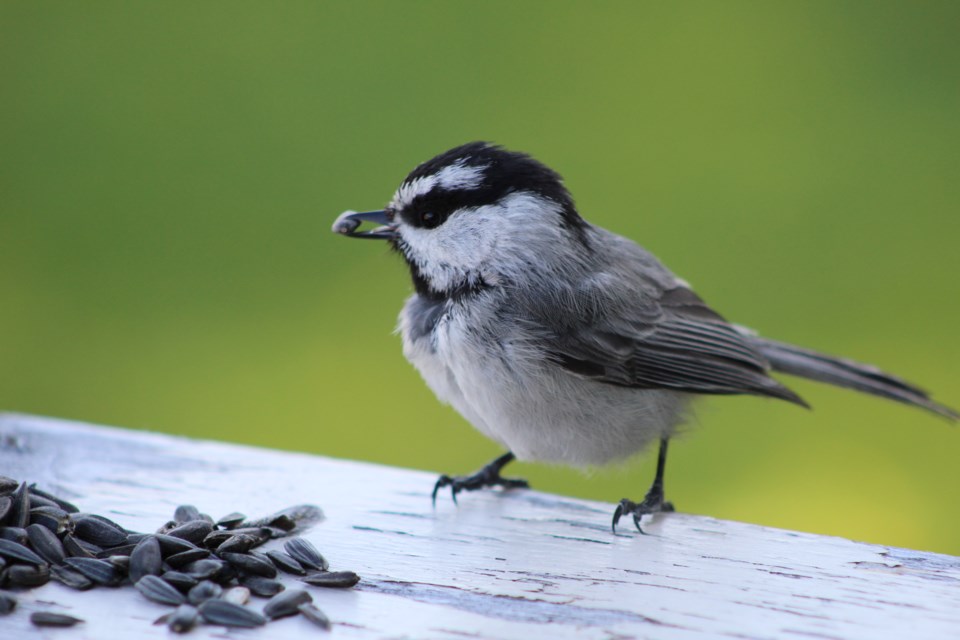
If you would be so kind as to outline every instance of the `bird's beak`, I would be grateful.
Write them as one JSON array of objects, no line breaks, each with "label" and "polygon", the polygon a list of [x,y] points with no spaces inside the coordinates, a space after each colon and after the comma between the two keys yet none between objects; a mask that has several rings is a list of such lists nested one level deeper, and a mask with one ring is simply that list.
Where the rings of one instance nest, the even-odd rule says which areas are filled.
[{"label": "bird's beak", "polygon": [[[361,212],[345,211],[333,222],[332,231],[349,237],[368,239],[390,239],[395,238],[397,225],[393,220],[393,216],[385,210],[377,210],[379,211]],[[369,222],[378,223],[382,225],[365,232],[357,231],[362,222]]]}]

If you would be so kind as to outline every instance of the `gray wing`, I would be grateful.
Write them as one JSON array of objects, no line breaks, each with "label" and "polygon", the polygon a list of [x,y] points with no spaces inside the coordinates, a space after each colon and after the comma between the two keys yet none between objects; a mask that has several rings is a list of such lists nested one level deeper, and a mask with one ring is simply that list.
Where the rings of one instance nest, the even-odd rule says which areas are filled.
[{"label": "gray wing", "polygon": [[551,358],[564,368],[580,376],[620,386],[647,389],[666,389],[705,394],[749,394],[769,396],[808,406],[799,396],[769,376],[770,363],[741,333],[708,307],[693,291],[679,284],[664,286],[648,281],[643,292],[633,290],[634,299],[611,299],[608,294],[599,294],[605,303],[585,306],[598,310],[588,318],[581,317],[578,324],[554,325],[553,341],[548,351]]}]

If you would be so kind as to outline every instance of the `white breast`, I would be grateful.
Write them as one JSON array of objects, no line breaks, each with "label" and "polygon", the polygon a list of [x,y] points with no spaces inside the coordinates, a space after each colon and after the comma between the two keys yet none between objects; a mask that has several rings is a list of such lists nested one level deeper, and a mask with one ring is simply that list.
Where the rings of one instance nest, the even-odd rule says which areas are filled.
[{"label": "white breast", "polygon": [[405,354],[440,400],[450,404],[477,429],[513,452],[518,459],[557,462],[581,466],[607,463],[630,456],[664,435],[669,435],[682,418],[690,396],[670,391],[629,389],[586,379],[566,371],[546,358],[533,329],[521,326],[508,326],[480,306],[450,305],[430,334],[415,337],[408,314],[410,301],[399,318]]}]

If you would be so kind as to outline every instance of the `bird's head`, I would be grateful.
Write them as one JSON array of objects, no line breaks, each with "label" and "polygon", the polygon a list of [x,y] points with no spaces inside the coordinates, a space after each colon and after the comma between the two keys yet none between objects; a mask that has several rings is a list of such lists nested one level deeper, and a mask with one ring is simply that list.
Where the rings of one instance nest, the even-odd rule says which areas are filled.
[{"label": "bird's head", "polygon": [[[346,212],[337,218],[332,230],[350,237],[386,239],[403,256],[410,268],[418,294],[434,297],[449,297],[501,284],[523,271],[527,273],[550,261],[570,254],[571,243],[584,243],[585,223],[577,213],[572,199],[558,174],[526,154],[512,152],[488,143],[474,142],[451,149],[416,167],[403,181],[384,210],[361,213]],[[361,222],[378,222],[382,225],[369,231],[359,231]]]}]

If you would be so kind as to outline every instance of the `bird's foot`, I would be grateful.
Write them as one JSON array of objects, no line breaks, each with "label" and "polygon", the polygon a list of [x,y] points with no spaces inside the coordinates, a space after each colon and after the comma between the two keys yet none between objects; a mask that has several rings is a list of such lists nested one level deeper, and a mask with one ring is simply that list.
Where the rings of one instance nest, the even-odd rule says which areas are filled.
[{"label": "bird's foot", "polygon": [[665,501],[662,489],[651,488],[641,503],[637,503],[625,498],[620,501],[613,514],[612,525],[613,532],[616,533],[616,527],[623,515],[631,514],[637,529],[641,534],[645,534],[640,524],[642,516],[658,513],[675,511],[672,502]]},{"label": "bird's foot", "polygon": [[511,478],[505,478],[500,475],[501,468],[513,458],[512,454],[506,454],[482,468],[477,472],[469,476],[453,476],[443,475],[437,480],[432,493],[432,499],[434,506],[439,489],[450,486],[453,502],[457,504],[457,494],[462,491],[472,491],[489,487],[500,487],[504,489],[529,488],[529,484],[525,479]]}]

